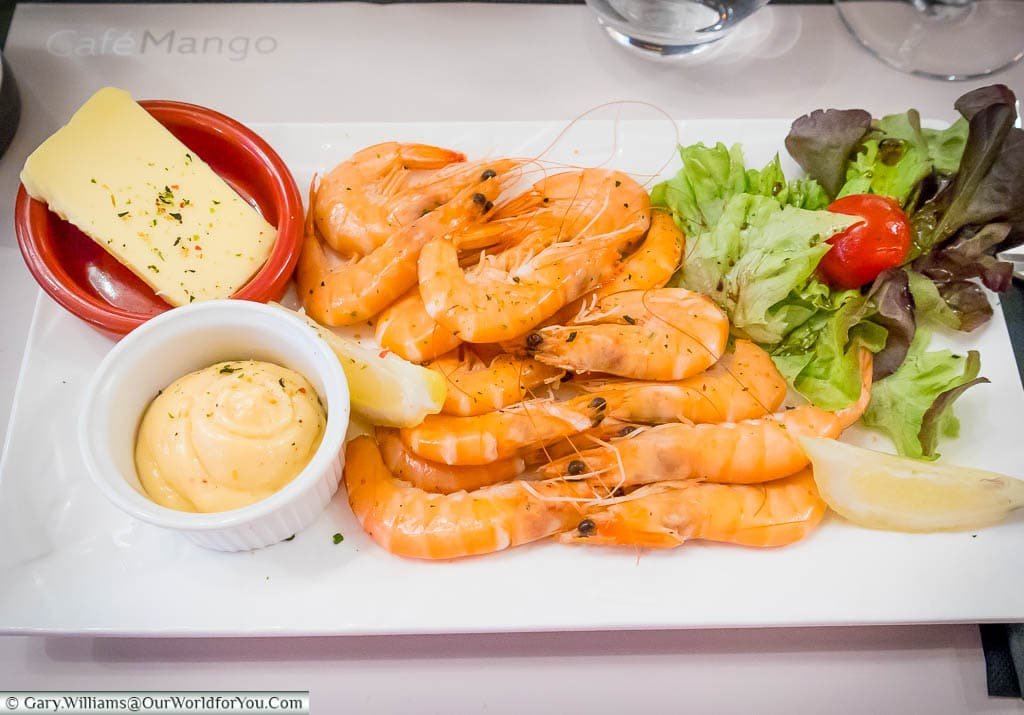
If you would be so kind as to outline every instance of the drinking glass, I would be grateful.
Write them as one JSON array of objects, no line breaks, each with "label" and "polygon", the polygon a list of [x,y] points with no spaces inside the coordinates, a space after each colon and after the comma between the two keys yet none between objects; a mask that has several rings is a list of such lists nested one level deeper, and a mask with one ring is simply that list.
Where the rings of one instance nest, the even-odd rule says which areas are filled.
[{"label": "drinking glass", "polygon": [[733,28],[760,8],[767,4],[769,0],[586,0],[586,4],[596,13],[598,21],[616,43],[647,56],[662,58],[679,58],[688,56],[707,48],[730,32]]},{"label": "drinking glass", "polygon": [[887,64],[903,71],[935,78],[959,80],[981,77],[1009,66],[1024,57],[1024,0],[834,0],[842,21],[860,43]]}]

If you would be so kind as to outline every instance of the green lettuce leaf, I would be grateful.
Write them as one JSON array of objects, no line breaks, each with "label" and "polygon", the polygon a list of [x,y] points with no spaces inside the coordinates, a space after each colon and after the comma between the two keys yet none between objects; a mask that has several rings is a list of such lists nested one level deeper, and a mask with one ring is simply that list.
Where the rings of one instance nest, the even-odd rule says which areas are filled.
[{"label": "green lettuce leaf", "polygon": [[745,176],[746,180],[744,192],[769,197],[774,197],[780,203],[786,203],[785,198],[788,192],[787,182],[783,172],[778,154],[761,170],[748,169]]},{"label": "green lettuce leaf", "polygon": [[829,203],[828,195],[818,182],[808,177],[787,182],[777,154],[762,170],[745,169],[741,146],[737,143],[730,148],[720,142],[711,148],[700,143],[678,148],[683,166],[674,178],[656,185],[651,194],[653,205],[667,207],[673,212],[687,236],[695,236],[714,228],[721,219],[729,200],[739,194],[752,194],[774,198],[777,203],[810,210],[824,209]]},{"label": "green lettuce leaf", "polygon": [[824,210],[830,202],[829,198],[823,187],[815,179],[802,178],[789,181],[788,192],[784,202],[792,206],[809,210]]},{"label": "green lettuce leaf", "polygon": [[871,132],[847,166],[845,183],[839,193],[839,197],[853,194],[870,193],[892,197],[905,206],[915,203],[921,187],[921,182],[936,171],[942,174],[952,174],[958,169],[967,139],[967,122],[962,118],[945,130],[922,129],[918,113],[914,109],[905,113],[886,116],[878,121],[876,129]]},{"label": "green lettuce leaf", "polygon": [[898,139],[912,144],[929,160],[936,171],[943,174],[954,174],[959,167],[967,140],[968,124],[965,119],[960,118],[946,129],[940,130],[921,128],[919,114],[915,109],[902,114],[889,115],[879,120],[879,129],[887,137]]},{"label": "green lettuce leaf", "polygon": [[720,144],[709,147],[700,144],[679,149],[684,165],[677,175],[651,192],[653,204],[667,206],[687,233],[687,258],[672,282],[709,295],[728,312],[734,335],[752,339],[770,351],[793,386],[813,402],[827,408],[840,408],[858,399],[860,387],[858,351],[861,344],[878,351],[886,342],[886,328],[864,320],[874,309],[856,290],[837,294],[813,276],[819,261],[829,248],[826,239],[855,222],[856,218],[823,211],[830,201],[824,189],[813,178],[787,181],[777,155],[761,169],[744,169],[741,149]]},{"label": "green lettuce leaf", "polygon": [[678,148],[684,167],[670,180],[657,185],[652,192],[651,198],[653,205],[666,206],[671,210],[687,236],[695,236],[714,227],[721,218],[725,205],[734,195],[745,192],[747,185],[747,177],[743,161],[742,150],[738,144],[729,149],[721,142],[710,148],[699,142],[698,144]]},{"label": "green lettuce leaf", "polygon": [[902,206],[906,204],[921,181],[932,173],[932,165],[926,154],[916,145],[895,138],[869,139],[847,168],[846,182],[840,192],[839,197],[855,194],[871,193],[895,198]]},{"label": "green lettuce leaf", "polygon": [[929,155],[937,172],[948,175],[954,173],[958,170],[967,140],[968,130],[968,123],[962,116],[945,130],[923,129],[922,132],[927,143]]},{"label": "green lettuce leaf", "polygon": [[774,198],[751,194],[737,194],[725,204],[720,219],[712,230],[690,238],[680,282],[684,287],[710,295],[730,316],[735,334],[763,344],[776,344],[795,326],[794,315],[803,314],[798,322],[803,322],[817,306],[805,303],[803,294],[820,260],[829,249],[826,239],[857,221],[855,217],[783,206]]},{"label": "green lettuce leaf", "polygon": [[[865,319],[874,311],[866,296],[855,290],[836,292],[828,295],[827,300],[815,313],[788,334],[772,353],[772,357],[779,370],[799,393],[814,404],[824,409],[835,410],[849,405],[859,397],[861,388],[859,353],[862,346],[876,353],[885,347],[887,332],[884,327]],[[815,296],[820,296],[820,283],[814,280],[808,288]]]},{"label": "green lettuce leaf", "polygon": [[780,204],[811,210],[824,210],[830,201],[824,189],[817,181],[807,178],[787,181],[783,172],[778,154],[761,170],[749,169],[746,173],[746,187],[745,192],[773,198]]},{"label": "green lettuce leaf", "polygon": [[931,335],[919,327],[904,364],[892,375],[876,383],[873,387],[871,402],[862,419],[864,423],[885,433],[893,440],[899,454],[919,459],[935,459],[938,455],[934,449],[939,436],[954,437],[958,435],[960,423],[950,410],[954,401],[968,386],[988,381],[977,377],[980,367],[980,357],[976,351],[970,351],[967,357],[956,355],[949,350],[925,351]]}]

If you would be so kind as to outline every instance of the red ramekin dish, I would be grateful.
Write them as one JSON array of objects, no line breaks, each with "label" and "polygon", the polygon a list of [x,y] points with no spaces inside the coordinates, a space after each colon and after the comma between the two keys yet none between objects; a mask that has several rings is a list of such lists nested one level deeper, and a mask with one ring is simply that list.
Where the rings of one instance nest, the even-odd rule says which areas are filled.
[{"label": "red ramekin dish", "polygon": [[[278,236],[267,261],[246,285],[237,291],[232,298],[263,302],[280,299],[295,268],[302,245],[303,205],[295,180],[280,157],[262,138],[240,123],[216,111],[193,104],[161,100],[145,100],[138,103],[246,199],[256,204],[267,221],[278,228]],[[65,309],[104,332],[120,337],[172,306],[157,297],[150,287],[74,226],[49,211],[45,203],[30,198],[22,185],[16,199],[15,226],[19,246],[28,268],[43,290]]]}]

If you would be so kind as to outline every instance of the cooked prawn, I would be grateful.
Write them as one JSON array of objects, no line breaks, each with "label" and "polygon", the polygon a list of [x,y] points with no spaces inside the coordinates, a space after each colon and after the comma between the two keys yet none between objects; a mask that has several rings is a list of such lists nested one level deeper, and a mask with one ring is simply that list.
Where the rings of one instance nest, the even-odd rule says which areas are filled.
[{"label": "cooked prawn", "polygon": [[663,288],[646,291],[634,289],[601,297],[592,307],[585,308],[568,326],[547,326],[525,336],[525,353],[541,362],[577,372],[594,371],[646,380],[679,380],[703,371],[719,360],[726,346],[728,338],[728,318],[710,298],[683,288]]},{"label": "cooked prawn", "polygon": [[799,442],[801,436],[836,438],[864,412],[870,399],[872,361],[870,352],[864,350],[861,361],[862,389],[858,402],[835,412],[829,412],[808,404],[761,418],[731,423],[703,424],[675,423],[652,427],[611,443],[611,447],[601,447],[555,461],[540,470],[546,476],[576,476],[601,475],[602,482],[625,486],[663,481],[692,479],[732,484],[745,484],[769,481],[790,475],[806,467],[809,461]]},{"label": "cooked prawn", "polygon": [[[558,311],[561,307],[592,290],[614,273],[623,251],[648,229],[650,202],[644,189],[622,173],[587,169],[564,179],[554,197],[534,192],[514,201],[515,208],[530,217],[528,207],[538,204],[536,211],[545,219],[531,223],[533,234],[511,249],[495,256],[485,256],[477,266],[465,271],[459,264],[458,246],[454,241],[436,240],[425,246],[419,261],[420,292],[428,314],[461,339],[471,342],[498,342],[519,336]],[[567,218],[561,221],[552,218],[551,208],[545,208],[544,198],[562,209]]]},{"label": "cooked prawn", "polygon": [[[629,179],[624,175],[606,170],[584,169],[545,176],[524,192],[496,208],[487,222],[462,232],[458,240],[459,249],[497,247],[501,249],[488,259],[488,268],[507,272],[531,259],[548,246],[585,235],[599,235],[616,231],[621,211],[609,211],[608,207],[597,203],[597,199]],[[628,201],[632,195],[624,194],[620,197]]]},{"label": "cooked prawn", "polygon": [[381,346],[412,362],[421,363],[438,357],[458,347],[463,342],[449,330],[438,323],[427,312],[417,287],[413,288],[404,296],[381,312],[375,324],[375,337]]},{"label": "cooked prawn", "polygon": [[[311,204],[316,226],[328,245],[343,255],[366,255],[378,247],[397,230],[452,199],[457,192],[476,182],[479,171],[465,172],[465,155],[458,151],[429,145],[387,142],[361,149],[324,176]],[[423,172],[456,164],[462,164],[445,172]]]},{"label": "cooked prawn", "polygon": [[678,268],[684,251],[685,239],[671,215],[662,211],[654,211],[651,216],[650,227],[646,236],[640,246],[622,262],[613,277],[598,288],[596,294],[599,298],[622,291],[638,289],[643,290],[664,287]]},{"label": "cooked prawn", "polygon": [[499,206],[494,215],[495,222],[511,221],[511,225],[528,227],[543,223],[553,223],[561,226],[561,234],[558,240],[565,240],[573,236],[605,234],[619,229],[631,219],[636,210],[641,209],[648,215],[642,230],[632,238],[637,239],[646,232],[649,221],[649,199],[645,190],[635,181],[621,172],[605,169],[587,168],[544,176],[529,189]]},{"label": "cooked prawn", "polygon": [[444,375],[448,389],[442,414],[470,416],[493,411],[521,401],[530,397],[532,391],[546,384],[557,383],[565,372],[560,369],[549,366],[528,358],[522,358],[507,354],[500,354],[487,361],[474,347],[464,346],[431,362],[426,366]]},{"label": "cooked prawn", "polygon": [[518,480],[499,485],[445,495],[428,493],[397,479],[389,472],[373,439],[363,435],[349,443],[346,452],[344,476],[350,506],[366,533],[383,548],[399,556],[428,559],[451,559],[495,552],[544,538],[570,528],[580,521],[580,509],[575,500],[591,497],[591,489],[586,484],[562,481],[526,483]]},{"label": "cooked prawn", "polygon": [[457,264],[457,251],[452,241],[434,241],[427,245],[420,257],[421,274],[420,291],[427,311],[435,320],[461,339],[470,342],[497,342],[513,338],[531,329],[571,300],[593,289],[618,262],[618,247],[602,238],[581,239],[552,245],[544,249],[533,259],[510,272],[491,270],[463,272]]},{"label": "cooked prawn", "polygon": [[511,160],[496,160],[491,162],[475,164],[476,182],[456,194],[455,198],[393,233],[383,244],[365,256],[344,261],[331,256],[308,225],[296,273],[299,294],[308,313],[317,321],[331,326],[350,325],[369,319],[399,298],[416,284],[418,255],[424,244],[482,220],[503,188],[512,179],[511,175],[518,162]]},{"label": "cooked prawn", "polygon": [[469,491],[510,480],[522,474],[525,469],[524,460],[516,457],[476,466],[452,466],[426,460],[412,453],[402,441],[395,429],[376,428],[376,437],[384,462],[392,474],[397,478],[408,482],[413,486],[425,491],[446,494],[464,490]]},{"label": "cooked prawn", "polygon": [[750,341],[736,340],[734,347],[708,370],[683,380],[666,382],[631,380],[593,380],[576,384],[586,391],[598,393],[608,401],[607,416],[627,421],[652,424],[675,422],[711,423],[739,421],[759,417],[773,412],[781,406],[787,391],[787,384],[768,353]]},{"label": "cooked prawn", "polygon": [[817,527],[826,512],[826,506],[819,494],[809,467],[794,475],[762,485],[729,485],[689,481],[667,482],[640,488],[618,503],[587,514],[574,530],[562,533],[558,538],[563,543],[633,546],[651,548],[673,548],[693,538],[756,547],[779,547],[801,540]]},{"label": "cooked prawn", "polygon": [[403,441],[417,456],[451,465],[482,465],[513,457],[532,448],[537,448],[591,428],[601,421],[606,401],[599,397],[585,396],[564,402],[558,402],[544,397],[519,403],[509,408],[470,417],[443,415],[430,415],[418,426],[402,429],[400,433]]},{"label": "cooked prawn", "polygon": [[[381,312],[376,322],[376,338],[381,345],[407,360],[421,363],[438,357],[458,347],[462,342],[456,335],[439,323],[427,312],[418,288],[414,287],[403,297]],[[518,241],[527,240],[527,235],[511,236],[493,220],[458,234],[457,241],[461,265],[473,265],[478,261],[483,250],[502,251],[502,258],[514,256],[511,249]]]},{"label": "cooked prawn", "polygon": [[[488,271],[508,271],[528,260],[545,248],[574,233],[573,225],[585,215],[583,202],[570,202],[560,191],[551,191],[556,178],[564,183],[570,174],[561,174],[540,180],[527,192],[527,196],[544,195],[547,201],[539,200],[540,207],[531,205],[535,200],[515,199],[491,215],[489,220],[459,233],[454,246],[461,265],[476,263],[481,258],[475,251],[492,248],[502,249],[488,256]],[[458,346],[463,341],[428,313],[417,287],[383,311],[376,323],[376,337],[382,346],[411,361],[422,362],[436,358]],[[467,260],[467,251],[474,251]]]},{"label": "cooked prawn", "polygon": [[650,228],[640,247],[623,260],[608,279],[593,292],[568,303],[539,325],[564,325],[569,323],[596,297],[600,298],[613,293],[637,289],[641,290],[665,287],[679,265],[685,245],[685,238],[668,213],[653,211],[651,217]]}]

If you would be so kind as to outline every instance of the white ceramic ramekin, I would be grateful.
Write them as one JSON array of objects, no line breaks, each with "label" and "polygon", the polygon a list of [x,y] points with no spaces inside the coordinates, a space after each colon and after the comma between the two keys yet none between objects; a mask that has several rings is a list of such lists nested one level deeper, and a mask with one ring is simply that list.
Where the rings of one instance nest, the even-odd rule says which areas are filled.
[{"label": "white ceramic ramekin", "polygon": [[[349,419],[349,392],[345,376],[332,350],[301,320],[280,309],[242,300],[217,300],[177,308],[153,318],[122,339],[103,360],[87,390],[79,423],[79,441],[88,473],[110,501],[135,518],[160,527],[180,531],[204,547],[227,551],[253,550],[286,539],[307,526],[323,511],[338,487],[342,471],[343,445]],[[294,480],[272,496],[243,508],[217,513],[188,513],[165,508],[151,501],[143,492],[134,464],[134,448],[137,429],[145,409],[158,392],[178,378],[218,362],[245,359],[263,360],[281,365],[304,375],[318,392],[327,408],[327,422],[321,445],[308,465]]]}]

